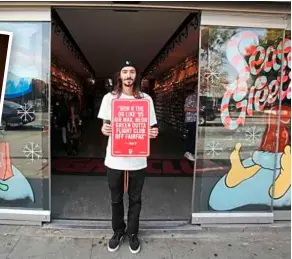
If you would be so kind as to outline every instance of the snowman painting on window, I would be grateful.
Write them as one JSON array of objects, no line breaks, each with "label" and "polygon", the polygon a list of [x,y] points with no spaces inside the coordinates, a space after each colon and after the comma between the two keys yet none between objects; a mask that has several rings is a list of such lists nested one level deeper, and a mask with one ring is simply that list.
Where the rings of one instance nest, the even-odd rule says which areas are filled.
[{"label": "snowman painting on window", "polygon": [[[227,174],[220,179],[212,190],[209,200],[209,204],[211,208],[218,211],[231,210],[247,205],[271,205],[271,199],[273,199],[273,207],[291,206],[291,139],[289,130],[287,128],[291,123],[291,110],[289,106],[281,106],[281,112],[279,136],[278,140],[275,134],[277,127],[277,122],[279,107],[276,106],[271,109],[268,124],[261,144],[259,150],[254,152],[252,156],[242,161],[240,157],[240,151],[242,147],[241,143],[236,144],[234,150],[230,156],[230,161],[231,167]],[[275,151],[278,144],[278,152]]]},{"label": "snowman painting on window", "polygon": [[12,165],[10,157],[9,144],[6,142],[1,142],[0,145],[0,199],[8,200],[12,200],[25,199],[27,198],[33,202],[35,201],[34,195],[31,187],[29,183],[22,173],[14,166]]}]

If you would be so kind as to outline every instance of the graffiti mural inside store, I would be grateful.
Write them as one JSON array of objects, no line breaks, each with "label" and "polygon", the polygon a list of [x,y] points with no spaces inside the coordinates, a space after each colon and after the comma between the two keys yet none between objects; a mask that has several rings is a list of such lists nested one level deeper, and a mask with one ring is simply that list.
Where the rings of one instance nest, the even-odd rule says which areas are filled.
[{"label": "graffiti mural inside store", "polygon": [[[283,74],[283,84],[289,82],[287,89],[281,89],[281,94],[280,98],[281,102],[285,98],[291,99],[291,40],[287,38],[279,43],[277,47],[270,46],[266,49],[259,45],[259,37],[255,32],[249,31],[243,31],[234,35],[227,44],[226,56],[228,60],[236,70],[238,74],[238,78],[228,85],[221,104],[221,118],[222,122],[227,129],[234,130],[240,125],[245,125],[246,115],[252,116],[254,111],[263,111],[267,104],[272,104],[279,98],[279,94],[281,81],[280,71],[281,65],[282,52],[284,53],[282,70]],[[236,103],[236,108],[241,110],[237,119],[231,119],[229,108],[231,100]],[[279,71],[279,75],[269,82],[266,75],[260,73],[262,72],[269,73],[273,71]],[[257,76],[253,86],[248,87],[252,75]]]},{"label": "graffiti mural inside store", "polygon": [[29,198],[34,203],[34,195],[31,187],[28,181],[18,169],[12,165],[10,157],[9,144],[5,142],[1,142],[0,145],[0,198],[6,200],[13,200]]}]

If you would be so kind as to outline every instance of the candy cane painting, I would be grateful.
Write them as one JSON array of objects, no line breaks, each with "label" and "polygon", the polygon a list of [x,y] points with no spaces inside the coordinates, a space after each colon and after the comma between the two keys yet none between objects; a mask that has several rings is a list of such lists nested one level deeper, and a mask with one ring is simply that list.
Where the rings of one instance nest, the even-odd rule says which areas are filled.
[{"label": "candy cane painting", "polygon": [[31,187],[28,181],[18,169],[12,165],[10,157],[9,144],[6,142],[1,142],[0,145],[0,198],[6,200],[10,200],[25,199],[27,198],[34,202],[34,195]]},{"label": "candy cane painting", "polygon": [[[233,82],[227,86],[227,90],[222,100],[221,107],[221,117],[222,121],[226,128],[231,129],[236,129],[239,124],[244,124],[246,111],[247,111],[247,100],[243,100],[248,91],[248,87],[247,82],[250,77],[249,68],[244,58],[245,53],[244,51],[250,47],[258,44],[258,36],[253,32],[240,32],[231,38],[227,45],[227,49],[226,54],[227,58],[231,64],[233,64],[238,73],[238,78]],[[236,120],[232,120],[229,114],[229,103],[232,96],[237,103],[237,108],[242,108],[239,116]],[[251,40],[244,41],[247,38]],[[244,42],[243,47],[241,41]],[[241,51],[239,46],[242,46]]]},{"label": "candy cane painting", "polygon": [[[221,120],[226,129],[235,130],[241,125],[245,125],[246,116],[252,116],[254,111],[263,111],[267,104],[273,104],[278,98],[280,102],[286,98],[291,99],[291,40],[287,38],[279,42],[277,47],[270,46],[266,49],[259,45],[259,37],[255,32],[249,31],[243,31],[234,35],[227,44],[226,52],[226,56],[229,62],[236,70],[238,74],[236,80],[227,85],[226,90],[221,103]],[[237,119],[231,118],[229,108],[231,101],[235,102],[237,108],[241,111]],[[268,73],[272,71],[279,71],[279,75],[268,83],[267,74],[259,74],[262,72]],[[281,78],[280,73],[281,71],[283,75],[283,85],[289,82],[287,89],[282,89],[280,98],[279,95]],[[251,81],[251,76],[257,76],[253,84],[248,87]],[[283,61],[283,65],[281,70],[282,53],[284,54]]]}]

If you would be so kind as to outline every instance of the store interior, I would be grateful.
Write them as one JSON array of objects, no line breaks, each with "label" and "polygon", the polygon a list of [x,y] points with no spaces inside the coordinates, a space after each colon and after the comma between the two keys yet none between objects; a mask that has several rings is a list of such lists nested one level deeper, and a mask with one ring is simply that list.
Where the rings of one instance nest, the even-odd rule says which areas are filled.
[{"label": "store interior", "polygon": [[[148,169],[143,194],[143,207],[140,220],[188,220],[191,216],[194,162],[184,158],[184,145],[186,134],[184,119],[184,102],[189,92],[194,91],[197,87],[199,40],[199,15],[185,12],[131,11],[83,9],[61,9],[52,10],[52,55],[51,94],[52,118],[55,116],[54,109],[64,98],[69,99],[77,95],[82,121],[82,133],[78,138],[76,151],[69,150],[62,137],[62,128],[59,121],[51,119],[52,188],[52,217],[56,219],[95,220],[109,220],[111,217],[109,192],[103,163],[107,139],[100,133],[101,121],[96,118],[103,95],[112,90],[115,83],[115,76],[122,62],[130,59],[138,67],[141,78],[141,89],[153,97],[160,133],[159,137],[151,142],[151,154],[148,161]],[[125,205],[127,200],[125,195]]]}]

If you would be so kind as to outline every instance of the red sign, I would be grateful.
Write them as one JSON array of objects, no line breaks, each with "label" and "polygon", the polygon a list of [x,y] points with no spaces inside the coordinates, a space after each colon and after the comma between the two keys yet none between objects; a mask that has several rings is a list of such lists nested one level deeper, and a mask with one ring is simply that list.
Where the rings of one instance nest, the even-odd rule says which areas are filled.
[{"label": "red sign", "polygon": [[112,152],[112,156],[125,157],[145,157],[149,156],[150,151],[149,130],[150,123],[149,119],[150,115],[149,105],[149,101],[144,99],[131,100],[125,99],[114,99],[112,103],[112,143],[111,148]]}]

